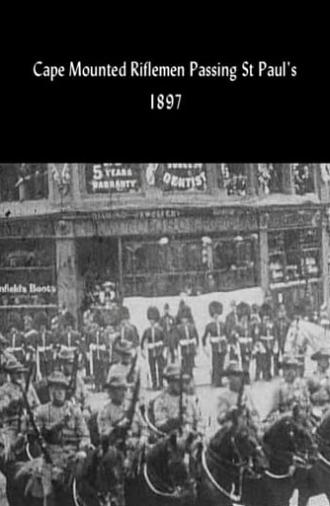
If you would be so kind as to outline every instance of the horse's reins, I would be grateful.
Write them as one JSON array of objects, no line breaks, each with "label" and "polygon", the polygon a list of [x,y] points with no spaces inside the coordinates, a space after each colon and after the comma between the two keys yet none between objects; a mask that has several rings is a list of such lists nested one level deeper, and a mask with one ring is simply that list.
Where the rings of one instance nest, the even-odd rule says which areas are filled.
[{"label": "horse's reins", "polygon": [[149,418],[146,410],[141,406],[139,412],[143,420],[144,421],[145,421],[148,427],[156,434],[162,437],[168,436],[167,435],[167,434],[160,430],[153,424],[152,423]]},{"label": "horse's reins", "polygon": [[[245,468],[242,466],[240,466],[239,471],[239,495],[234,494],[233,491],[229,492],[224,488],[216,481],[209,468],[207,464],[206,456],[206,452],[207,451],[203,450],[202,455],[202,465],[205,472],[207,476],[215,488],[233,502],[241,502],[242,493],[243,475]],[[232,488],[234,487],[234,483],[232,483]]]},{"label": "horse's reins", "polygon": [[148,473],[147,463],[144,463],[143,468],[143,475],[146,482],[151,491],[156,495],[163,497],[176,498],[180,495],[178,493],[175,489],[171,492],[164,492],[156,488],[153,484]]}]

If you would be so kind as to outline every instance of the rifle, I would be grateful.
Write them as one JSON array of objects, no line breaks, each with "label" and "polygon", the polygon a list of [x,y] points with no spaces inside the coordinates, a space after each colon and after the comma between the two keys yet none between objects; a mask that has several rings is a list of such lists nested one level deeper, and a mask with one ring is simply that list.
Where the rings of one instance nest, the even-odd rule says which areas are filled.
[{"label": "rifle", "polygon": [[179,404],[179,419],[180,427],[182,427],[183,423],[183,365],[181,360],[180,377],[180,385]]},{"label": "rifle", "polygon": [[133,380],[134,376],[134,372],[136,365],[138,357],[138,354],[137,351],[132,361],[132,363],[129,371],[127,374],[126,379],[128,383],[131,383]]},{"label": "rifle", "polygon": [[241,377],[241,382],[240,387],[238,392],[237,403],[238,404],[236,404],[239,411],[240,411],[243,406],[242,402],[244,391],[244,372]]},{"label": "rifle", "polygon": [[17,383],[18,384],[21,391],[26,410],[27,414],[28,414],[29,420],[36,437],[36,439],[40,446],[42,452],[47,463],[52,464],[52,460],[48,451],[48,449],[45,441],[35,421],[33,412],[30,406],[25,390],[21,384]]},{"label": "rifle", "polygon": [[69,399],[74,396],[76,389],[76,382],[78,367],[79,353],[78,349],[75,350],[75,354],[72,371],[68,389],[67,390],[67,398]]}]

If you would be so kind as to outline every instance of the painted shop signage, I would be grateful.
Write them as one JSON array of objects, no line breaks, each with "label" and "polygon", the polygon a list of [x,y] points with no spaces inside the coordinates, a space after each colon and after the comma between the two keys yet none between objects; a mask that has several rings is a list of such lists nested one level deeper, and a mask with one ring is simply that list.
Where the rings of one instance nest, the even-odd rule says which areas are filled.
[{"label": "painted shop signage", "polygon": [[141,187],[140,170],[139,166],[136,164],[131,165],[119,163],[103,163],[101,164],[88,164],[85,168],[85,172],[87,193],[91,194],[106,193],[132,193],[140,191]]},{"label": "painted shop signage", "polygon": [[10,284],[6,283],[1,285],[0,286],[0,294],[34,294],[32,295],[39,294],[56,294],[57,290],[55,285],[38,285],[34,283],[23,284],[19,283]]},{"label": "painted shop signage", "polygon": [[146,166],[146,181],[149,186],[154,186],[158,187],[165,192],[171,192],[176,191],[180,192],[193,191],[205,191],[207,188],[206,164],[198,163],[175,163],[161,164],[153,163]]},{"label": "painted shop signage", "polygon": [[36,221],[28,219],[25,219],[25,221],[8,220],[0,222],[0,237],[40,237],[42,238],[52,236],[54,235],[54,229],[53,222],[48,219],[47,221]]},{"label": "painted shop signage", "polygon": [[321,214],[320,210],[307,210],[292,212],[288,212],[283,210],[279,212],[266,213],[268,214],[268,228],[280,228],[303,227],[316,227],[320,224]]}]

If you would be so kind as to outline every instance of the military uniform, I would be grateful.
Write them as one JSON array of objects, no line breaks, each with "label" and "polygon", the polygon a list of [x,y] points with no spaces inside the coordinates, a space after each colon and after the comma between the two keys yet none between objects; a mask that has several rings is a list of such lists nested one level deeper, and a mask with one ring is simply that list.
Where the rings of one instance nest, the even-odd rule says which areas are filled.
[{"label": "military uniform", "polygon": [[275,343],[274,331],[273,324],[270,320],[262,323],[260,331],[261,332],[260,339],[265,351],[262,355],[262,362],[261,367],[263,374],[263,379],[267,381],[271,380],[272,374],[272,361]]},{"label": "military uniform", "polygon": [[[182,361],[183,367],[184,372],[191,376],[193,375],[193,370],[195,366],[195,357],[197,348],[199,344],[199,338],[197,330],[194,324],[190,323],[180,323],[176,328],[176,347],[179,351],[179,357]],[[187,318],[187,313],[182,312]]]},{"label": "military uniform", "polygon": [[109,349],[107,345],[106,337],[103,329],[99,328],[93,333],[92,339],[92,343],[90,339],[89,350],[89,354],[90,372],[91,376],[94,376],[94,380],[96,391],[100,391],[106,379],[106,375],[108,370],[110,359]]},{"label": "military uniform", "polygon": [[[162,388],[163,382],[163,371],[165,364],[164,355],[163,357],[165,342],[165,335],[161,327],[157,323],[152,325],[144,331],[141,342],[141,349],[147,348],[148,356],[149,368],[151,376],[152,386],[154,390]],[[152,319],[150,315],[155,318],[154,322],[159,321],[159,313],[158,310],[148,315],[148,319]],[[156,308],[148,308],[148,313],[150,309],[158,309]]]},{"label": "military uniform", "polygon": [[[165,432],[166,432],[166,426],[168,422],[179,418],[179,404],[180,400],[178,395],[173,395],[167,389],[158,395],[153,401],[153,413],[154,423],[157,428]],[[183,411],[182,415],[183,419],[183,426],[191,431],[203,433],[204,427],[199,408],[193,396],[183,393],[183,397],[182,401],[183,407]]]},{"label": "military uniform", "polygon": [[[329,366],[325,367],[320,364],[311,376],[307,380],[307,386],[309,390],[310,394],[310,400],[315,410],[315,414],[322,415],[330,406],[330,373]],[[329,365],[330,351],[322,349],[312,355],[311,358],[313,360],[318,360],[325,358]]]},{"label": "military uniform", "polygon": [[209,311],[211,316],[215,317],[214,321],[207,324],[202,338],[202,343],[204,347],[208,338],[210,342],[212,351],[212,373],[211,380],[213,386],[222,386],[222,374],[224,366],[226,353],[227,353],[228,346],[227,339],[224,333],[225,329],[223,323],[218,320],[217,315],[221,315],[223,309],[221,304],[217,302],[214,302],[209,304]]},{"label": "military uniform", "polygon": [[161,318],[159,323],[161,328],[162,328],[165,335],[165,340],[168,352],[167,359],[170,359],[171,362],[174,362],[175,358],[175,346],[174,333],[175,321],[174,317],[167,313],[165,313],[162,318]]},{"label": "military uniform", "polygon": [[[62,406],[56,406],[51,402],[41,406],[37,409],[35,418],[36,422],[47,442],[53,464],[61,466],[65,458],[69,454],[73,454],[79,450],[90,444],[89,432],[86,424],[80,409],[69,401],[66,401]],[[63,421],[63,427],[57,428],[55,427]]]},{"label": "military uniform", "polygon": [[[17,437],[19,433],[25,433],[28,428],[28,419],[25,413],[22,392],[20,386],[9,380],[0,387],[0,416],[2,428],[9,438],[10,444],[14,445]],[[30,384],[28,389],[27,396],[28,401],[31,408],[33,410],[39,406],[40,402],[33,386]],[[18,363],[15,358],[14,361],[8,361],[7,366],[8,373],[20,371],[24,372],[26,371],[19,362]]]}]

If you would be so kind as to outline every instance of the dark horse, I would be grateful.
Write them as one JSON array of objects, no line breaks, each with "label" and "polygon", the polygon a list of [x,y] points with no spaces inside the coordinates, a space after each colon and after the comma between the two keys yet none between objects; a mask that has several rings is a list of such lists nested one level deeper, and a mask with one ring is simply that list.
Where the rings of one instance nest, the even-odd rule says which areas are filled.
[{"label": "dark horse", "polygon": [[257,479],[259,475],[267,466],[267,462],[262,448],[255,437],[255,433],[246,426],[240,426],[234,423],[232,425],[223,427],[213,436],[207,448],[203,450],[201,458],[201,472],[198,497],[199,503],[208,506],[218,505],[219,506],[230,506],[236,502],[244,503],[244,493],[245,483],[248,477]]},{"label": "dark horse", "polygon": [[253,506],[257,503],[253,498],[256,493],[261,499],[260,506],[288,506],[294,490],[306,483],[310,463],[315,455],[315,446],[310,429],[294,416],[287,415],[280,418],[265,432],[263,439],[263,446],[269,462],[269,468],[264,472],[262,480],[258,481],[257,487],[249,493],[246,493],[245,504]]},{"label": "dark horse", "polygon": [[85,460],[78,465],[73,463],[65,470],[64,474],[58,473],[59,470],[45,463],[42,457],[27,463],[16,462],[10,469],[10,473],[6,473],[7,483],[7,497],[10,506],[59,506],[124,506],[124,469],[122,455],[117,449],[107,446],[103,446],[90,451]]},{"label": "dark horse", "polygon": [[146,450],[140,461],[135,477],[131,480],[127,480],[126,491],[126,502],[127,506],[132,506],[138,504],[142,504],[145,506],[159,506],[194,505],[196,498],[196,482],[192,476],[191,461],[191,446],[194,436],[189,434],[187,437],[179,437],[175,431],[171,434],[164,437]]},{"label": "dark horse", "polygon": [[325,494],[330,503],[330,412],[328,411],[324,416],[320,423],[320,424],[316,431],[315,437],[317,445],[317,457],[314,463],[311,467],[304,482],[300,482],[298,485],[299,493],[299,506],[306,506],[310,497],[321,494]]}]

